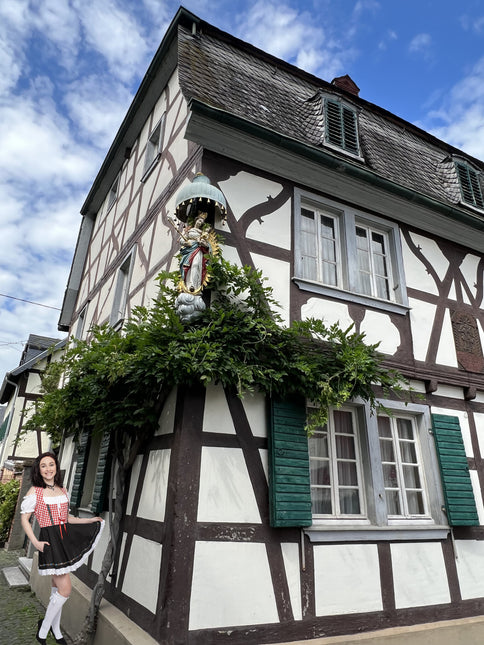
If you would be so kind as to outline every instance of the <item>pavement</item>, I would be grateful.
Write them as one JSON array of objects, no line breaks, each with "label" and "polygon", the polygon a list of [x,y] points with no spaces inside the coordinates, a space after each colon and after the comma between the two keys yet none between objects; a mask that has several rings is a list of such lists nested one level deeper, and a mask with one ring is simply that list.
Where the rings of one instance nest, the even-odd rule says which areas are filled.
[{"label": "pavement", "polygon": [[[1,547],[0,552],[0,645],[38,645],[35,636],[38,625],[38,620],[44,616],[44,608],[32,592],[27,579],[19,568],[19,558],[25,555],[23,551],[6,551]],[[55,640],[50,634],[47,640],[48,645],[54,644]]]}]

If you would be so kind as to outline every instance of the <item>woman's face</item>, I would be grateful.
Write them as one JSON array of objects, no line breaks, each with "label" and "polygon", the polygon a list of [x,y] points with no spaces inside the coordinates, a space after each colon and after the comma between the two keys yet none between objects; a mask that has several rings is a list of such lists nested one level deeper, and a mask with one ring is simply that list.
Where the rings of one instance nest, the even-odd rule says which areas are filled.
[{"label": "woman's face", "polygon": [[47,456],[42,458],[39,464],[40,473],[42,477],[45,481],[49,481],[53,480],[56,474],[56,465],[55,460],[51,457]]}]

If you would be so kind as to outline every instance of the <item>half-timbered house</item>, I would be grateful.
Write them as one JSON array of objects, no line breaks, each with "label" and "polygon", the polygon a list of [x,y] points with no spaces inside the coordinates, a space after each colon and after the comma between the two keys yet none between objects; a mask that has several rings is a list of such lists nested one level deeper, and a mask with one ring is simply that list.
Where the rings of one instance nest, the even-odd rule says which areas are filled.
[{"label": "half-timbered house", "polygon": [[[174,266],[179,238],[167,219],[175,216],[178,195],[202,172],[224,196],[228,220],[215,219],[214,226],[223,233],[225,259],[259,268],[271,283],[285,322],[312,317],[364,332],[369,343],[379,342],[388,365],[402,371],[420,397],[407,405],[396,399],[383,400],[391,415],[371,415],[367,406],[357,400],[330,412],[328,424],[309,439],[303,434],[307,408],[254,395],[239,399],[216,385],[172,392],[151,441],[132,468],[113,576],[107,582],[106,599],[159,643],[283,643],[341,636],[337,643],[352,642],[352,634],[368,633],[368,642],[400,643],[411,632],[414,644],[431,635],[446,643],[471,642],[477,628],[483,632],[484,586],[484,355],[484,200],[482,190],[483,163],[359,96],[359,89],[350,77],[321,80],[218,30],[181,8],[161,43],[82,208],[82,224],[60,319],[60,329],[85,338],[92,322],[121,326],[135,305],[148,305],[157,292],[155,275]],[[110,468],[107,440],[86,441],[78,447],[66,440],[61,457],[74,504],[85,512],[103,512],[103,478]],[[90,587],[94,583],[102,554],[96,554],[78,576]]]}]

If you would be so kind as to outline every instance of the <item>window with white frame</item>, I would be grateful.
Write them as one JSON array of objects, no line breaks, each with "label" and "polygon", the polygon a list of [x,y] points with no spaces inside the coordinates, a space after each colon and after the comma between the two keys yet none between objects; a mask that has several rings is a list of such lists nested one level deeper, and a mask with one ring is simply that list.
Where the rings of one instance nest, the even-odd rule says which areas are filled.
[{"label": "window with white frame", "polygon": [[404,275],[399,230],[396,224],[373,215],[327,199],[323,199],[302,191],[295,191],[295,281],[300,287],[326,295],[337,296],[341,298],[402,313],[406,311],[408,305]]},{"label": "window with white frame", "polygon": [[420,530],[441,528],[447,524],[442,509],[443,497],[436,451],[430,431],[431,422],[428,406],[385,401],[385,407],[390,413],[370,414],[367,404],[349,405],[330,411],[326,425],[317,429],[308,440],[313,530],[332,528],[370,527]]},{"label": "window with white frame", "polygon": [[75,329],[74,338],[78,339],[82,338],[84,331],[85,324],[87,312],[87,304],[82,309],[79,315]]},{"label": "window with white frame", "polygon": [[112,207],[116,201],[118,195],[119,183],[119,173],[110,188],[107,199],[107,211],[109,211]]},{"label": "window with white frame", "polygon": [[144,169],[142,181],[149,175],[161,156],[163,145],[165,118],[165,113],[149,135],[146,147]]},{"label": "window with white frame", "polygon": [[460,185],[462,201],[467,204],[474,206],[480,209],[484,209],[484,201],[481,187],[480,174],[471,166],[467,162],[461,161],[456,161],[455,163]]},{"label": "window with white frame", "polygon": [[113,326],[121,325],[124,320],[130,281],[132,269],[134,264],[134,251],[129,254],[120,267],[117,274],[113,304],[110,317],[110,324]]}]

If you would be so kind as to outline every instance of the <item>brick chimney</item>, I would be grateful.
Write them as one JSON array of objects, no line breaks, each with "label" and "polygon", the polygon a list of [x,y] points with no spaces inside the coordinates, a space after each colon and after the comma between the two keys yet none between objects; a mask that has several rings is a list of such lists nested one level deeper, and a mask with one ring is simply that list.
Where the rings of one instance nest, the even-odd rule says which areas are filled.
[{"label": "brick chimney", "polygon": [[334,78],[331,83],[336,86],[358,97],[360,89],[354,82],[349,75],[345,75],[338,77]]}]

